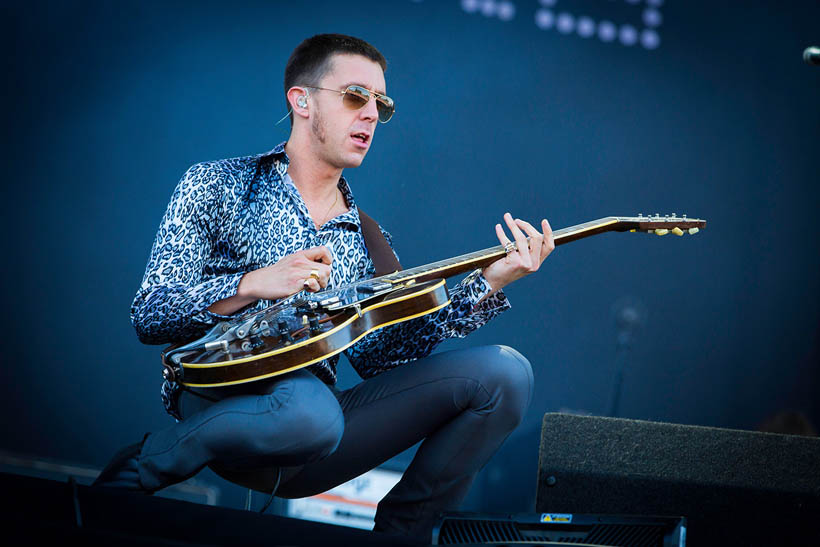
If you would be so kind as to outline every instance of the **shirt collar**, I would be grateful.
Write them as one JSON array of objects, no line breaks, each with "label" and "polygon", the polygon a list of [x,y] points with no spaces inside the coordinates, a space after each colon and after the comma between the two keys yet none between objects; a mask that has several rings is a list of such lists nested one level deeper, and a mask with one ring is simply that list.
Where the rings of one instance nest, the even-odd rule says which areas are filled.
[{"label": "shirt collar", "polygon": [[[357,230],[361,231],[361,223],[357,206],[351,189],[349,184],[342,174],[337,185],[350,210],[345,213],[333,219],[329,222],[333,224],[340,223],[346,223],[353,224]],[[273,156],[275,160],[274,167],[278,173],[280,182],[284,182],[290,160],[284,149],[288,141],[283,141],[262,156]],[[291,190],[296,191],[295,185]]]}]

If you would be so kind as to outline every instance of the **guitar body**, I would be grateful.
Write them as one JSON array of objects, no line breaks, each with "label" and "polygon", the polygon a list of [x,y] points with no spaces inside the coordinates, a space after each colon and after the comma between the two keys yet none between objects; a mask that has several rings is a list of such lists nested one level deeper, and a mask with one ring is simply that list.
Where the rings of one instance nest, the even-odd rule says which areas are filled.
[{"label": "guitar body", "polygon": [[217,387],[257,381],[308,366],[344,351],[369,333],[386,326],[435,312],[450,303],[444,279],[440,279],[395,289],[370,298],[363,302],[347,306],[336,312],[320,311],[312,313],[302,328],[291,329],[285,334],[277,332],[275,328],[257,329],[248,336],[230,342],[217,349],[200,349],[180,353],[176,380],[189,387]]},{"label": "guitar body", "polygon": [[[343,351],[377,329],[434,312],[450,304],[445,282],[446,278],[477,268],[483,268],[504,256],[516,246],[510,242],[509,246],[498,246],[460,256],[314,293],[294,295],[273,306],[218,324],[203,337],[188,343],[169,347],[163,352],[164,376],[189,387],[217,387],[256,381],[282,374],[319,362]],[[553,232],[555,245],[559,245],[606,232],[642,232],[656,235],[696,233],[706,225],[705,220],[666,215],[640,216],[636,217],[606,217]]]}]

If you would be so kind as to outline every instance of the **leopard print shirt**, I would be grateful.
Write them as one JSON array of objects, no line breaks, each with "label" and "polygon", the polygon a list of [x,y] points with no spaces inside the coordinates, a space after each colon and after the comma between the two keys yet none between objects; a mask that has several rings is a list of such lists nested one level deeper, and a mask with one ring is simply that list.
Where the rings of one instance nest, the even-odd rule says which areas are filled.
[{"label": "leopard print shirt", "polygon": [[[338,184],[350,210],[330,220],[317,230],[298,191],[287,174],[289,161],[282,143],[269,152],[253,156],[200,163],[189,168],[176,187],[158,231],[143,279],[131,308],[131,320],[140,340],[147,344],[165,344],[201,336],[217,322],[274,304],[263,300],[238,311],[232,316],[217,315],[207,310],[210,305],[235,294],[244,273],[273,264],[289,254],[318,245],[326,245],[334,256],[329,288],[374,276],[375,269],[364,243],[358,211],[348,183],[342,176]],[[509,307],[506,297],[501,290],[479,303],[492,289],[477,269],[449,290],[451,304],[434,313],[377,330],[346,350],[346,356],[359,375],[366,379],[389,369],[428,355],[445,339],[466,336]],[[329,385],[336,383],[338,355],[308,367],[316,376]],[[165,380],[160,394],[167,412],[178,419],[177,403],[181,388],[177,383]],[[383,233],[392,247],[391,236],[382,228]]]}]

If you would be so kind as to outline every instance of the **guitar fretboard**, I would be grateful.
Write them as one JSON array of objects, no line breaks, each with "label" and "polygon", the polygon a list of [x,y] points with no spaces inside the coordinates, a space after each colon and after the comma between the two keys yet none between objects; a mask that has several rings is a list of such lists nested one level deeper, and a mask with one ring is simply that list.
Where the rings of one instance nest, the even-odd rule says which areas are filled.
[{"label": "guitar fretboard", "polygon": [[[505,255],[507,251],[503,245],[496,246],[421,266],[388,274],[378,278],[391,283],[399,283],[414,279],[422,280],[437,277],[447,277],[480,267],[488,265],[499,258]],[[615,217],[608,217],[557,230],[553,232],[555,246],[606,231],[619,223],[619,219]]]}]

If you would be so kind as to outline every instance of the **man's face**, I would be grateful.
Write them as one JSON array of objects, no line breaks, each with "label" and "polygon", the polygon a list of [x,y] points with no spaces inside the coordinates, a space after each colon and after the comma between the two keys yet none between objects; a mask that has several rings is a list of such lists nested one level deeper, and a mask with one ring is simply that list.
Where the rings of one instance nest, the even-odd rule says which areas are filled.
[{"label": "man's face", "polygon": [[[311,100],[310,107],[311,140],[314,149],[322,160],[336,168],[356,167],[361,164],[371,144],[378,120],[376,101],[372,98],[365,106],[358,110],[352,110],[343,104],[343,97],[340,93],[309,88]],[[357,85],[382,94],[386,92],[384,74],[379,64],[359,55],[345,54],[337,54],[332,57],[332,67],[317,86],[342,92],[350,85]]]}]

